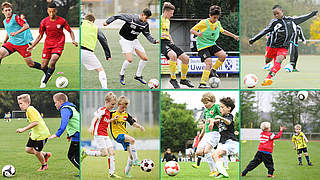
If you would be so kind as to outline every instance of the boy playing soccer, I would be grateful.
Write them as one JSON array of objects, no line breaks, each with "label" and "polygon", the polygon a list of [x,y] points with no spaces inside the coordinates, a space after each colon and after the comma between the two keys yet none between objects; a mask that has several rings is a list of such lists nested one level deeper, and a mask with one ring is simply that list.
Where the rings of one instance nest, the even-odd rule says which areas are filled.
[{"label": "boy playing soccer", "polygon": [[219,142],[220,138],[219,128],[218,127],[217,122],[219,122],[219,120],[215,120],[215,116],[220,115],[221,115],[220,112],[219,105],[215,103],[215,96],[210,92],[206,92],[208,93],[203,94],[201,101],[204,104],[205,108],[204,112],[205,116],[205,125],[204,129],[205,131],[204,135],[198,145],[198,147],[196,153],[197,156],[203,156],[207,159],[209,167],[210,167],[210,176],[215,176],[216,174],[215,164],[210,154],[211,150],[217,146]]},{"label": "boy playing soccer", "polygon": [[250,171],[254,169],[260,164],[263,162],[266,167],[268,170],[268,177],[274,178],[273,171],[274,173],[274,165],[272,156],[273,148],[273,141],[276,139],[280,138],[285,127],[280,127],[280,131],[276,136],[275,134],[270,132],[271,130],[271,124],[268,122],[262,122],[260,126],[262,130],[260,134],[260,143],[258,148],[258,152],[255,155],[254,159],[249,163],[244,171],[242,171],[241,176],[246,176],[246,174]]},{"label": "boy playing soccer", "polygon": [[125,72],[128,65],[132,63],[133,59],[132,54],[133,53],[139,56],[141,60],[139,62],[138,68],[134,79],[145,85],[146,83],[142,76],[142,72],[147,62],[148,58],[146,54],[144,49],[137,38],[141,32],[147,39],[150,43],[158,45],[159,41],[154,39],[151,35],[149,29],[149,25],[147,21],[152,15],[151,10],[146,7],[140,15],[122,14],[113,16],[107,19],[103,25],[106,26],[118,19],[125,21],[125,24],[121,28],[119,33],[121,38],[119,42],[120,42],[121,47],[126,59],[123,63],[120,73],[120,83],[125,86]]},{"label": "boy playing soccer", "polygon": [[[199,88],[210,88],[206,84],[209,77],[217,77],[216,71],[223,63],[228,55],[216,44],[216,41],[219,37],[220,33],[231,37],[238,41],[239,41],[239,37],[228,31],[223,29],[218,19],[221,14],[221,8],[216,5],[212,5],[209,10],[209,18],[202,20],[197,24],[190,30],[191,33],[198,36],[197,39],[197,47],[198,53],[201,59],[201,62],[205,62],[206,66],[202,74],[201,82],[200,83]],[[217,56],[218,58],[214,65],[212,65],[212,56]]]},{"label": "boy playing soccer", "polygon": [[80,148],[79,144],[80,138],[79,128],[80,130],[79,121],[80,117],[75,105],[69,102],[68,101],[68,96],[63,93],[57,93],[53,96],[53,100],[55,104],[57,110],[60,111],[61,117],[61,122],[60,126],[58,130],[55,134],[50,136],[48,139],[52,139],[61,136],[65,130],[66,128],[67,130],[67,138],[69,142],[71,140],[70,146],[68,152],[68,158],[75,167],[79,169],[79,164],[80,158],[79,154]]},{"label": "boy playing soccer", "polygon": [[269,62],[273,59],[277,59],[274,61],[274,65],[271,69],[269,73],[261,85],[264,86],[269,86],[274,82],[270,79],[280,70],[282,61],[286,58],[290,42],[295,34],[296,29],[296,25],[298,25],[304,22],[317,14],[318,11],[313,11],[309,14],[297,17],[296,18],[292,17],[284,16],[283,9],[279,5],[275,5],[272,9],[274,15],[276,19],[272,19],[269,25],[255,36],[248,41],[251,46],[255,41],[259,39],[269,32],[273,32],[273,36],[270,37],[270,47],[266,53],[265,57],[267,62]]},{"label": "boy playing soccer", "polygon": [[128,122],[130,125],[135,127],[141,129],[141,131],[145,131],[144,127],[137,123],[135,119],[129,114],[126,112],[129,101],[125,96],[120,96],[118,100],[117,105],[118,107],[116,111],[111,112],[110,116],[113,121],[111,121],[111,124],[110,129],[112,137],[119,143],[123,146],[124,150],[129,152],[129,155],[126,167],[125,168],[125,176],[130,177],[131,177],[130,172],[132,166],[140,166],[140,161],[139,163],[138,157],[135,146],[135,139],[129,135],[126,129],[126,123]]},{"label": "boy playing soccer", "polygon": [[298,156],[299,164],[297,165],[302,166],[302,159],[301,155],[303,151],[309,166],[312,166],[312,164],[309,158],[309,156],[307,150],[307,146],[308,140],[306,136],[305,136],[303,132],[301,132],[301,125],[297,124],[294,128],[295,128],[295,133],[292,137],[293,147],[294,150],[298,150],[297,151]]},{"label": "boy playing soccer", "polygon": [[47,127],[39,112],[32,106],[30,106],[31,102],[31,99],[29,94],[23,94],[17,97],[17,98],[19,106],[22,111],[26,111],[26,116],[30,123],[29,125],[23,128],[19,128],[15,131],[18,133],[22,133],[30,129],[32,130],[29,134],[29,139],[25,149],[26,153],[33,154],[37,157],[41,164],[41,167],[36,171],[43,171],[48,169],[48,167],[47,162],[52,153],[48,152],[43,152],[42,150],[47,141],[47,140],[50,135],[49,129]]},{"label": "boy playing soccer", "polygon": [[[109,176],[112,178],[120,178],[119,176],[115,174],[115,157],[113,146],[108,134],[107,130],[109,125],[109,122],[114,120],[110,120],[110,110],[114,108],[117,102],[117,97],[111,92],[109,92],[105,97],[105,106],[100,108],[94,113],[94,117],[92,121],[91,120],[91,125],[88,131],[92,134],[94,135],[94,141],[96,142],[98,150],[87,150],[83,149],[81,155],[81,161],[87,156],[104,157],[109,156],[108,161],[109,167]],[[118,119],[118,115],[113,118]]]}]

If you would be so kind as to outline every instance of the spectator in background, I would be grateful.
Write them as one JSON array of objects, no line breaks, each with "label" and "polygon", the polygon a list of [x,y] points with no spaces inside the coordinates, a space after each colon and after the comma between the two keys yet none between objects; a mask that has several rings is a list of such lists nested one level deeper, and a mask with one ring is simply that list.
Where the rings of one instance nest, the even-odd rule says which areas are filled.
[{"label": "spectator in background", "polygon": [[192,52],[197,52],[196,42],[197,38],[197,35],[195,35],[191,33],[190,36],[190,48]]},{"label": "spectator in background", "polygon": [[178,162],[178,160],[174,154],[172,153],[170,148],[167,148],[166,153],[165,151],[164,157],[162,161],[162,162],[166,161],[166,162],[170,161],[174,161]]}]

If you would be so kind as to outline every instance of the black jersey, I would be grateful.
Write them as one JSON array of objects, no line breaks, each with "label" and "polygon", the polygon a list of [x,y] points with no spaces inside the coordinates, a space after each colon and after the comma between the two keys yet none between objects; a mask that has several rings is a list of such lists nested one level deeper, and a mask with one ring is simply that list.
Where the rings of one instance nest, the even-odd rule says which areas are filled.
[{"label": "black jersey", "polygon": [[109,24],[118,19],[125,21],[125,23],[121,28],[119,34],[125,39],[132,41],[138,38],[136,37],[142,32],[144,36],[148,39],[148,41],[154,44],[156,44],[156,40],[151,36],[149,28],[149,24],[148,22],[144,22],[140,20],[139,15],[127,14],[119,14],[121,15],[116,15],[111,17],[106,20],[106,23]]},{"label": "black jersey", "polygon": [[291,39],[291,44],[292,42],[294,46],[298,46],[298,42],[299,38],[303,41],[305,41],[305,38],[303,34],[302,28],[298,25],[296,26],[296,30],[292,40]]},{"label": "black jersey", "polygon": [[316,15],[318,11],[313,11],[311,13],[294,18],[292,17],[285,16],[281,19],[272,19],[268,26],[251,39],[249,41],[250,44],[254,43],[254,42],[262,37],[268,33],[273,31],[272,37],[271,35],[270,37],[270,47],[273,48],[282,48],[280,47],[288,48],[290,44],[290,42],[294,36],[295,35],[295,31],[296,25],[300,24],[307,20]]},{"label": "black jersey", "polygon": [[234,131],[234,126],[233,115],[231,114],[227,114],[223,116],[222,117],[231,121],[231,123],[229,125],[225,124],[221,119],[219,125],[219,130],[221,137],[219,142],[223,144],[228,140],[230,139],[236,141],[238,141],[238,138],[235,136]]}]

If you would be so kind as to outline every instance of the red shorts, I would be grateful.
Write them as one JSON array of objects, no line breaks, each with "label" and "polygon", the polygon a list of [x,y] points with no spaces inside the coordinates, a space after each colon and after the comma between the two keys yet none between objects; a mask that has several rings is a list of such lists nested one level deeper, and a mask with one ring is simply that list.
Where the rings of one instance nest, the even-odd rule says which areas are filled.
[{"label": "red shorts", "polygon": [[20,55],[24,57],[24,58],[31,57],[31,52],[28,52],[27,49],[29,46],[28,44],[24,45],[15,45],[9,42],[7,42],[1,46],[8,50],[9,54],[11,54],[17,51]]},{"label": "red shorts", "polygon": [[288,50],[284,48],[276,48],[266,47],[266,52],[265,57],[267,58],[276,59],[277,56],[282,55],[286,58],[286,57]]},{"label": "red shorts", "polygon": [[57,47],[55,48],[44,48],[43,51],[42,55],[42,59],[51,59],[52,54],[58,54],[60,57],[62,54],[62,52],[64,48],[62,47]]}]

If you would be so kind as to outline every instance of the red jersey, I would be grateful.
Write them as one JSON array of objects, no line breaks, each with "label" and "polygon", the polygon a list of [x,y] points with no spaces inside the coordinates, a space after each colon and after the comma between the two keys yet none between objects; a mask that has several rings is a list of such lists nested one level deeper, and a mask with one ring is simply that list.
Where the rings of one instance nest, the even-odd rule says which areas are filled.
[{"label": "red jersey", "polygon": [[197,135],[194,139],[194,141],[193,148],[197,148],[200,141],[199,135],[198,137]]},{"label": "red jersey", "polygon": [[64,27],[69,33],[71,30],[71,29],[68,23],[64,18],[57,16],[57,19],[54,21],[50,21],[50,17],[45,18],[41,21],[39,31],[40,34],[46,33],[46,37],[45,41],[44,48],[56,48],[58,47],[63,48],[65,43],[65,36],[63,30]]},{"label": "red jersey", "polygon": [[108,136],[108,132],[107,131],[109,123],[108,124],[107,120],[110,120],[110,111],[105,107],[101,107],[94,113],[95,117],[98,117],[98,120],[95,122],[94,127],[94,135],[103,136]]},{"label": "red jersey", "polygon": [[276,139],[280,138],[281,134],[282,136],[282,131],[280,131],[276,136],[275,134],[268,131],[262,131],[260,135],[260,143],[258,149],[260,151],[264,151],[272,153],[273,151],[273,141]]}]

